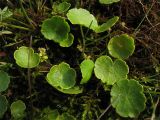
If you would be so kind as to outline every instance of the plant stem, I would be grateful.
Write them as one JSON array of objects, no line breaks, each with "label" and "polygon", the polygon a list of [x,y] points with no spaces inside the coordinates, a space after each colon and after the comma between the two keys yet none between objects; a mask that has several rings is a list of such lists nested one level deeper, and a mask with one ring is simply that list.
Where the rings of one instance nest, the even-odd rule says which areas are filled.
[{"label": "plant stem", "polygon": [[160,95],[160,92],[153,91],[145,92],[144,90],[144,93],[148,93],[153,94]]},{"label": "plant stem", "polygon": [[93,43],[104,39],[108,37],[110,34],[108,34],[106,35],[96,39],[87,39],[90,41],[92,42],[87,43],[86,46],[93,44]]},{"label": "plant stem", "polygon": [[93,20],[92,20],[84,36],[86,38],[87,35],[93,22]]},{"label": "plant stem", "polygon": [[82,51],[84,57],[85,55],[85,38],[84,33],[81,25],[80,28],[82,39]]},{"label": "plant stem", "polygon": [[0,25],[9,27],[19,29],[28,31],[32,31],[28,28],[24,27],[11,24],[5,23],[0,23]]},{"label": "plant stem", "polygon": [[8,18],[8,20],[15,21],[16,22],[29,28],[30,26],[27,24],[23,22],[13,18]]},{"label": "plant stem", "polygon": [[[31,109],[30,112],[31,110],[29,117],[30,120],[32,120],[33,116],[33,109],[32,96],[32,90],[31,77],[31,69],[29,68],[30,64],[30,51],[29,49],[28,56],[28,69],[27,73],[28,83],[29,90],[29,94],[30,102],[29,100]],[[32,44],[32,37],[31,35],[30,40],[29,48],[31,48]]]},{"label": "plant stem", "polygon": [[158,107],[159,101],[159,97],[158,99],[154,106],[152,114],[151,120],[155,120],[156,114],[155,116],[157,105]]},{"label": "plant stem", "polygon": [[111,103],[103,112],[98,118],[97,120],[100,120],[103,115],[104,117],[104,114],[108,111],[111,106]]}]

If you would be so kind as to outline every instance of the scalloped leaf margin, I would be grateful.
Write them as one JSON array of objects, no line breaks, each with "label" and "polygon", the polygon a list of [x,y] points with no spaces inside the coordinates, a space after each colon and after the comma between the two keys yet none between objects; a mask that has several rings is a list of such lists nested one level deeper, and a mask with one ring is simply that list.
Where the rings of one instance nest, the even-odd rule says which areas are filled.
[{"label": "scalloped leaf margin", "polygon": [[111,102],[112,106],[116,109],[116,111],[120,116],[125,117],[132,117],[130,118],[137,117],[145,108],[145,104],[146,100],[145,96],[143,92],[143,86],[139,84],[139,82],[133,79],[127,80],[129,79],[124,79],[119,81],[114,84],[111,90]]},{"label": "scalloped leaf margin", "polygon": [[39,57],[38,53],[34,53],[34,50],[32,48],[24,46],[21,47],[17,50],[14,52],[14,59],[15,59],[17,64],[21,67],[24,68],[33,68],[39,65],[40,61],[40,57]]},{"label": "scalloped leaf margin", "polygon": [[102,82],[107,84],[108,85],[112,85],[116,82],[122,79],[128,78],[127,77],[128,72],[129,74],[129,68],[125,61],[121,60],[122,59],[117,59],[113,62],[111,58],[108,56],[102,56],[98,58],[97,59],[95,63],[95,66],[94,71],[95,75],[99,80],[100,78]]}]

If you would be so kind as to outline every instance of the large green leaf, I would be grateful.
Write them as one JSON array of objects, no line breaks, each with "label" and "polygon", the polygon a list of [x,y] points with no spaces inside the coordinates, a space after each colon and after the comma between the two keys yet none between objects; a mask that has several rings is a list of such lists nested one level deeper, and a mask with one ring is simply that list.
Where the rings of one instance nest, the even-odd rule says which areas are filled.
[{"label": "large green leaf", "polygon": [[54,17],[44,20],[41,28],[41,32],[44,36],[46,39],[53,40],[54,42],[58,42],[59,43],[63,41],[64,40],[68,39],[68,34],[70,31],[70,27],[68,23],[66,22],[64,18],[56,16],[55,15]]},{"label": "large green leaf", "polygon": [[139,81],[133,80],[124,79],[119,81],[115,84],[113,86],[111,90],[111,102],[112,106],[116,109],[116,112],[120,115],[124,117],[137,117],[141,111],[142,112],[145,108],[145,105],[146,99],[143,93],[143,90],[142,85],[141,85],[137,82]]},{"label": "large green leaf", "polygon": [[85,9],[79,8],[80,9],[74,8],[72,9],[70,9],[67,14],[68,19],[69,19],[72,24],[77,24],[82,25],[91,29],[94,30],[98,27],[98,24],[96,18],[91,14],[90,13],[90,12]]},{"label": "large green leaf", "polygon": [[119,18],[120,17],[116,16],[112,18],[106,21],[108,22],[104,23],[96,28],[95,31],[98,33],[105,32],[105,31],[110,29],[111,27],[115,25],[115,22],[116,24],[119,19]]},{"label": "large green leaf", "polygon": [[108,44],[108,48],[110,55],[111,55],[116,58],[125,59],[129,57],[129,56],[133,54],[135,48],[134,39],[126,34],[121,34],[123,35],[113,37],[109,42]]},{"label": "large green leaf", "polygon": [[10,107],[11,111],[11,115],[15,118],[13,119],[19,120],[17,119],[22,119],[25,115],[25,111],[26,107],[24,102],[22,100],[18,100],[14,102],[13,102]]},{"label": "large green leaf", "polygon": [[88,11],[85,9],[81,8],[77,9],[78,8],[72,8],[74,9],[70,9],[67,14],[68,19],[69,19],[72,24],[78,24],[84,26],[93,30],[97,33],[106,32],[104,31],[108,30],[113,26],[114,26],[117,21],[118,21],[119,17],[116,16],[110,19],[105,23],[103,23],[103,24],[99,26],[97,21],[95,17]]},{"label": "large green leaf", "polygon": [[97,78],[102,79],[100,80],[104,83],[107,83],[107,85],[112,85],[116,82],[122,79],[128,78],[127,77],[127,73],[128,75],[129,70],[128,66],[125,61],[118,59],[113,62],[111,58],[108,56],[102,56],[100,57],[96,60],[95,65],[94,71]]},{"label": "large green leaf", "polygon": [[8,74],[5,72],[0,70],[0,92],[5,91],[7,89],[10,82],[10,78]]},{"label": "large green leaf", "polygon": [[111,4],[115,2],[119,2],[121,0],[100,0],[98,1],[102,4]]},{"label": "large green leaf", "polygon": [[47,75],[47,80],[49,84],[50,84],[54,87],[59,87],[63,89],[67,89],[71,88],[75,85],[76,81],[75,82],[76,76],[76,71],[72,68],[70,68],[69,64],[68,64],[64,62],[60,63],[59,65],[55,65],[52,67]]},{"label": "large green leaf", "polygon": [[8,102],[5,96],[1,95],[0,96],[0,118],[2,118],[4,114],[7,110]]},{"label": "large green leaf", "polygon": [[20,67],[25,68],[33,68],[37,66],[38,66],[39,62],[40,62],[40,58],[38,54],[33,52],[35,51],[33,49],[28,47],[23,46],[21,47],[17,50],[14,52],[14,57],[16,61],[16,62]]},{"label": "large green leaf", "polygon": [[80,83],[83,84],[88,82],[91,77],[94,66],[94,62],[91,60],[88,59],[83,61],[82,62],[80,65],[80,67],[82,75],[82,79]]}]

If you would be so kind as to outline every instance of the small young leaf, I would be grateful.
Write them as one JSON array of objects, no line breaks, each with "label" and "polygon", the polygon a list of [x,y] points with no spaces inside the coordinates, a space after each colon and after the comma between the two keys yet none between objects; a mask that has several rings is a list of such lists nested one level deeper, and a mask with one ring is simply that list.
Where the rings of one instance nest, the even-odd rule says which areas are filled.
[{"label": "small young leaf", "polygon": [[98,24],[96,18],[91,14],[90,13],[90,12],[85,9],[79,8],[80,9],[74,8],[72,9],[70,9],[67,14],[68,19],[69,19],[72,24],[77,24],[82,25],[91,29],[94,30],[98,27]]},{"label": "small young leaf", "polygon": [[130,80],[126,79],[118,81],[116,84],[114,84],[111,90],[111,103],[114,108],[115,108],[117,113],[123,117],[132,117],[130,118],[136,117],[138,116],[140,112],[141,112],[145,109],[145,105],[146,99],[143,93],[143,88],[138,82],[138,81],[132,79]]},{"label": "small young leaf", "polygon": [[5,96],[1,95],[0,96],[0,118],[2,118],[4,114],[7,110],[8,102]]},{"label": "small young leaf", "polygon": [[0,92],[5,91],[7,89],[10,82],[10,76],[5,72],[0,70]]},{"label": "small young leaf", "polygon": [[68,39],[66,39],[60,42],[60,46],[63,47],[69,47],[73,44],[74,38],[74,37],[71,33],[68,35]]},{"label": "small young leaf", "polygon": [[121,0],[100,0],[98,1],[102,4],[111,4],[115,2],[119,2]]},{"label": "small young leaf", "polygon": [[104,32],[108,30],[113,26],[115,25],[115,23],[120,19],[118,18],[120,17],[116,16],[110,19],[105,23],[104,23],[101,25],[97,27],[95,31],[98,33]]},{"label": "small young leaf", "polygon": [[83,92],[83,88],[80,88],[79,86],[75,86],[69,89],[62,89],[58,87],[55,87],[57,90],[63,93],[68,94],[79,94]]},{"label": "small young leaf", "polygon": [[58,120],[76,120],[73,116],[67,113],[63,113],[59,118]]},{"label": "small young leaf", "polygon": [[20,67],[25,68],[33,68],[37,66],[38,66],[39,62],[40,62],[40,58],[38,54],[33,52],[35,51],[33,49],[28,47],[23,46],[21,47],[17,50],[14,52],[14,58],[16,61],[16,62]]},{"label": "small young leaf", "polygon": [[69,25],[65,20],[64,18],[55,16],[56,17],[54,17],[44,20],[41,28],[41,32],[44,36],[46,39],[53,40],[55,42],[59,43],[63,41],[64,40],[68,39],[68,34],[70,30],[70,26]]},{"label": "small young leaf", "polygon": [[107,85],[112,85],[116,82],[122,79],[128,78],[127,77],[127,73],[128,75],[129,70],[128,66],[125,61],[118,59],[113,62],[111,58],[108,56],[102,56],[100,57],[96,60],[95,65],[94,71],[97,78],[102,79],[100,80],[104,83],[107,83]]},{"label": "small young leaf", "polygon": [[80,83],[80,84],[84,84],[88,82],[91,77],[94,66],[94,62],[93,61],[88,59],[89,60],[85,60],[81,63],[80,67],[82,75],[82,79]]},{"label": "small young leaf", "polygon": [[44,114],[43,117],[38,118],[41,120],[56,120],[58,118],[59,114],[58,110],[57,109],[53,110],[47,107],[48,108],[46,108],[41,112]]},{"label": "small young leaf", "polygon": [[50,84],[54,87],[59,87],[63,89],[67,89],[71,88],[75,85],[76,81],[75,82],[76,76],[76,71],[72,68],[70,68],[69,64],[68,64],[64,62],[60,63],[59,65],[55,65],[52,67],[47,75],[47,80],[49,84]]},{"label": "small young leaf", "polygon": [[109,42],[108,44],[108,48],[110,55],[116,58],[125,59],[129,57],[129,56],[133,54],[135,48],[134,39],[126,34],[121,34],[123,35],[113,37]]},{"label": "small young leaf", "polygon": [[56,2],[53,4],[53,8],[54,12],[59,13],[64,13],[65,12],[70,8],[71,4],[67,2],[63,2],[59,4]]},{"label": "small young leaf", "polygon": [[2,10],[0,7],[0,21],[2,21],[12,16],[14,14],[7,8],[9,7],[6,7]]},{"label": "small young leaf", "polygon": [[25,115],[25,111],[26,107],[24,102],[20,100],[18,100],[12,103],[10,108],[11,110],[11,115],[16,119],[22,119]]}]

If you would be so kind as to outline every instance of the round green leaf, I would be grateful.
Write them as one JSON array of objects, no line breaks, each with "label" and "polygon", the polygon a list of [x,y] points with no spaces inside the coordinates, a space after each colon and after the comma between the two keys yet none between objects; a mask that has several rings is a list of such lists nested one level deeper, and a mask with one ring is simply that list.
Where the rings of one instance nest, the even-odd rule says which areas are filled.
[{"label": "round green leaf", "polygon": [[33,49],[28,47],[23,46],[21,47],[17,50],[14,52],[14,57],[16,61],[16,62],[20,67],[25,68],[33,68],[37,66],[38,66],[39,62],[40,62],[40,58],[38,54],[33,52],[35,51]]},{"label": "round green leaf", "polygon": [[116,84],[114,84],[111,90],[111,103],[114,108],[115,108],[117,113],[123,117],[137,117],[141,111],[142,112],[145,108],[145,105],[146,99],[143,93],[143,89],[142,85],[139,84],[138,81],[132,79],[130,80],[126,79],[118,81]]},{"label": "round green leaf", "polygon": [[71,33],[68,35],[68,39],[66,39],[60,42],[60,46],[63,47],[69,47],[73,44],[74,38],[74,37]]},{"label": "round green leaf", "polygon": [[87,83],[91,77],[94,66],[94,62],[92,60],[86,59],[88,60],[84,60],[80,65],[80,67],[82,75],[82,79],[80,83],[81,84]]},{"label": "round green leaf", "polygon": [[58,42],[59,43],[64,40],[68,39],[68,34],[70,30],[69,24],[65,21],[65,19],[61,17],[56,16],[45,20],[44,20],[41,28],[41,32],[44,36],[46,39],[53,40],[54,42]]},{"label": "round green leaf", "polygon": [[119,0],[100,0],[98,1],[102,4],[110,4],[121,1]]},{"label": "round green leaf", "polygon": [[10,82],[10,78],[8,74],[5,72],[0,70],[0,92],[5,91],[7,89]]},{"label": "round green leaf", "polygon": [[75,82],[76,76],[76,71],[72,68],[70,68],[69,64],[63,62],[58,65],[55,65],[51,68],[49,73],[47,75],[47,79],[48,83],[55,87],[59,87],[63,89],[67,89],[71,88],[75,85],[76,81]]},{"label": "round green leaf", "polygon": [[25,111],[26,107],[24,102],[20,100],[16,100],[18,101],[13,102],[10,107],[11,111],[11,114],[15,119],[19,119],[24,117],[25,115]]},{"label": "round green leaf", "polygon": [[[56,109],[53,110],[47,107],[48,108],[46,108],[41,112],[44,114],[43,117],[41,115],[39,119],[42,120],[56,120],[58,118],[59,114],[58,110]],[[37,120],[38,120],[38,119],[37,118]]]},{"label": "round green leaf", "polygon": [[100,78],[103,83],[107,83],[107,85],[112,85],[116,82],[122,79],[128,78],[127,77],[127,75],[129,71],[128,64],[127,66],[126,62],[120,59],[118,59],[113,62],[111,58],[108,56],[102,56],[100,57],[96,60],[95,65],[94,71],[97,78],[98,78],[99,80]]},{"label": "round green leaf", "polygon": [[90,12],[85,9],[79,8],[80,9],[74,8],[72,9],[70,9],[67,14],[68,19],[69,19],[72,24],[77,24],[82,25],[91,29],[94,30],[98,27],[98,24],[96,18],[91,14],[90,13]]},{"label": "round green leaf", "polygon": [[79,94],[83,92],[83,89],[78,86],[75,86],[69,89],[62,89],[58,87],[55,87],[57,90],[63,93],[68,94]]},{"label": "round green leaf", "polygon": [[121,34],[123,35],[113,37],[109,42],[108,44],[108,48],[110,55],[116,58],[125,59],[129,57],[131,55],[132,55],[135,49],[134,39],[126,34]]},{"label": "round green leaf", "polygon": [[98,33],[104,32],[108,30],[113,26],[115,25],[115,23],[120,19],[118,18],[120,17],[116,16],[110,19],[105,23],[104,23],[101,25],[97,27],[95,31]]},{"label": "round green leaf", "polygon": [[7,110],[8,102],[5,96],[1,95],[0,96],[0,118],[2,118],[4,114]]}]

